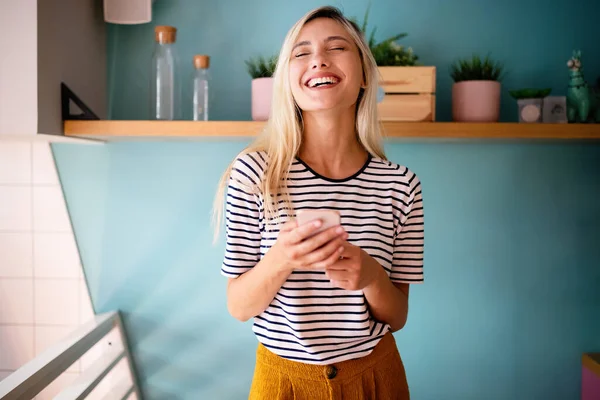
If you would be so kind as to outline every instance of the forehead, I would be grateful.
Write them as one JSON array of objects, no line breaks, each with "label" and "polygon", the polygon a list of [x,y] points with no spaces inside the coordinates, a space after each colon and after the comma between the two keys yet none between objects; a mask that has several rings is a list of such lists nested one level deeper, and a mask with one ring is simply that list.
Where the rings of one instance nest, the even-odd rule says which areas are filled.
[{"label": "forehead", "polygon": [[349,42],[353,42],[352,38],[345,28],[339,22],[329,18],[322,17],[313,20],[305,24],[301,29],[297,38],[296,42],[307,41],[323,41],[329,37],[334,36],[340,36],[347,39]]}]

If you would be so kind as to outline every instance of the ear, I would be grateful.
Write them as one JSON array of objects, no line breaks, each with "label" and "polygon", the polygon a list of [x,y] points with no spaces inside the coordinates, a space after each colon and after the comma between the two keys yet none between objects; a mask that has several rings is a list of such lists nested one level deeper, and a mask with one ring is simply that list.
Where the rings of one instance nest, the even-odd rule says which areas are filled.
[{"label": "ear", "polygon": [[361,88],[364,89],[366,88],[366,74],[364,68],[365,67],[362,67],[361,82]]},{"label": "ear", "polygon": [[365,73],[363,73],[361,81],[361,87],[362,89],[366,89],[367,85],[366,82],[366,78],[364,74]]}]

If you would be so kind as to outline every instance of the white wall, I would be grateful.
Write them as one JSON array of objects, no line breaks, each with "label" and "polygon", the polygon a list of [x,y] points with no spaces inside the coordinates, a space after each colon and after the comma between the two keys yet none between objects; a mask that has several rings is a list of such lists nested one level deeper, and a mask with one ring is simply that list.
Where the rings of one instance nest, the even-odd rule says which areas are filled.
[{"label": "white wall", "polygon": [[38,40],[37,17],[37,0],[22,0],[16,1],[0,0],[0,26],[4,27],[0,40],[0,135],[9,133],[19,135],[36,133],[38,126],[38,63],[37,44]]},{"label": "white wall", "polygon": [[[83,276],[79,255],[49,144],[44,142],[0,141],[0,380],[94,316]],[[49,387],[36,398],[49,399],[63,387],[77,377],[81,371],[101,353],[103,343],[72,366]]]}]

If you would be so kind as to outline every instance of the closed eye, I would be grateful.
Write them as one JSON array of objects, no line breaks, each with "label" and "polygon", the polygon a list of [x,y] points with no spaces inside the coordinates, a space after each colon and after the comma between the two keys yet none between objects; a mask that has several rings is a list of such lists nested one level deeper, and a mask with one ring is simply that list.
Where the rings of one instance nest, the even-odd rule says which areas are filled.
[{"label": "closed eye", "polygon": [[294,56],[297,58],[307,55],[309,53],[299,53]]}]

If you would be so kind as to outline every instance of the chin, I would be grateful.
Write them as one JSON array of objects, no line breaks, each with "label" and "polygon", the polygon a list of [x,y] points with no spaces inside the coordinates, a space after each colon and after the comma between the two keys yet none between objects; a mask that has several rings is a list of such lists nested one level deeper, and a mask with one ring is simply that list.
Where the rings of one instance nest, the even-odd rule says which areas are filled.
[{"label": "chin", "polygon": [[344,110],[348,108],[353,106],[353,104],[345,104],[348,102],[340,98],[323,98],[319,99],[307,99],[299,104],[301,109],[306,112],[316,112],[338,110]]},{"label": "chin", "polygon": [[338,108],[336,104],[325,104],[321,103],[317,104],[314,103],[306,105],[304,107],[300,107],[303,111],[308,112],[318,112],[334,110],[334,109]]},{"label": "chin", "polygon": [[341,112],[355,106],[354,104],[341,104],[338,102],[313,102],[300,107],[304,112],[332,112],[334,111]]}]

